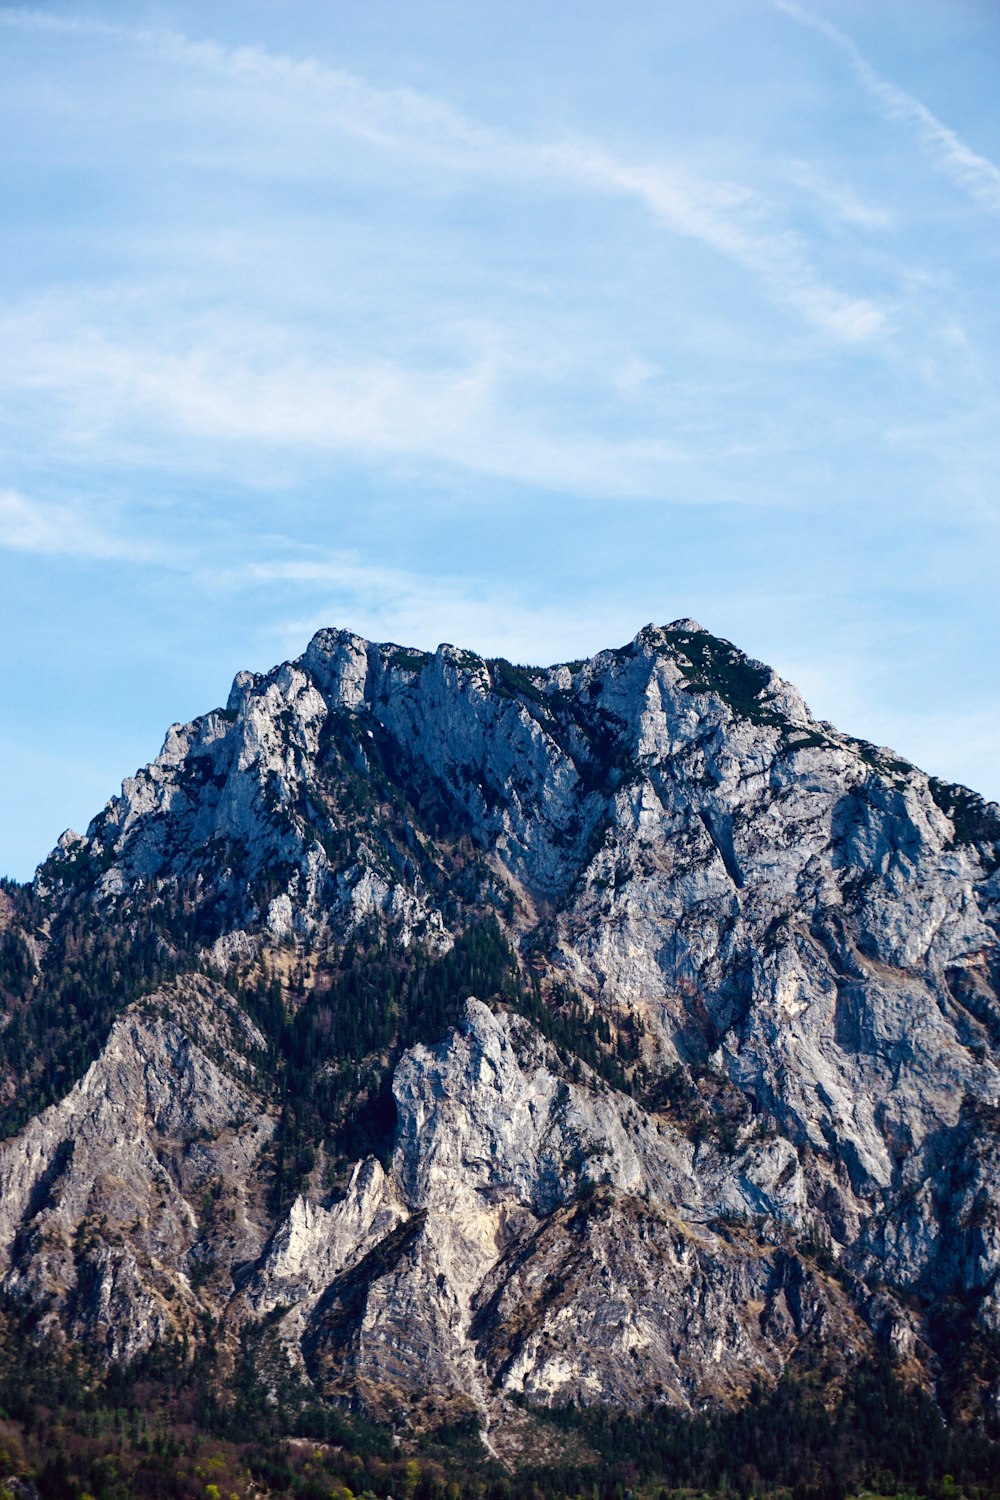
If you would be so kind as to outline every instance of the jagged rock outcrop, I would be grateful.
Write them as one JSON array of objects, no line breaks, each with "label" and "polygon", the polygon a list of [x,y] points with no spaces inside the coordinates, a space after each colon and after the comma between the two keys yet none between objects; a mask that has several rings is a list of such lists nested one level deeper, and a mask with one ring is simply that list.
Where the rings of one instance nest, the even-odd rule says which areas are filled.
[{"label": "jagged rock outcrop", "polygon": [[[340,1390],[359,1382],[375,1404],[394,1394],[400,1403],[427,1384],[470,1397],[488,1411],[494,1389],[547,1399],[603,1399],[641,1405],[653,1393],[682,1405],[741,1394],[756,1375],[775,1375],[817,1318],[849,1328],[857,1341],[857,1320],[840,1288],[815,1271],[805,1272],[781,1250],[753,1245],[716,1227],[723,1212],[737,1221],[763,1206],[792,1222],[804,1206],[798,1161],[786,1143],[752,1142],[743,1149],[736,1173],[724,1172],[716,1148],[697,1150],[683,1134],[648,1117],[630,1098],[604,1089],[593,1075],[574,1083],[561,1077],[557,1058],[522,1021],[470,1000],[462,1027],[437,1048],[414,1047],[396,1070],[397,1133],[390,1177],[368,1162],[357,1187],[373,1217],[392,1212],[395,1222],[371,1252],[362,1216],[349,1298],[337,1282],[313,1316],[305,1347],[310,1374]],[[811,1308],[789,1311],[789,1274]]]},{"label": "jagged rock outcrop", "polygon": [[[134,935],[179,976],[130,987],[113,971],[121,998],[89,1070],[0,1147],[0,1270],[11,1294],[49,1302],[48,1323],[120,1360],[214,1318],[234,1341],[243,1322],[266,1319],[320,1394],[412,1420],[469,1408],[496,1425],[511,1394],[537,1401],[731,1402],[809,1352],[848,1359],[881,1341],[923,1379],[935,1377],[959,1317],[967,1340],[999,1337],[1000,819],[994,806],[813,719],[798,693],[773,673],[686,619],[587,661],[543,669],[513,667],[446,646],[431,655],[322,630],[297,662],[235,680],[227,707],[169,731],[162,753],[97,816],[84,838],[67,834],[21,902],[3,897],[13,1018],[34,1016],[78,929]],[[459,992],[457,955],[486,912],[515,960],[490,1006]],[[345,1121],[382,1109],[383,1149],[345,1160]],[[345,1036],[354,1005],[362,1038],[348,1055],[322,1049],[322,1036]],[[423,963],[451,998],[428,1011]],[[289,1195],[286,1157],[295,1147],[299,1191]]]},{"label": "jagged rock outcrop", "polygon": [[205,980],[184,980],[170,994],[156,993],[128,1010],[114,1026],[101,1055],[62,1101],[38,1114],[17,1137],[0,1145],[0,1254],[5,1287],[19,1296],[54,1303],[48,1320],[115,1361],[126,1362],[158,1342],[195,1329],[200,1304],[192,1285],[208,1252],[218,1274],[257,1257],[270,1236],[254,1174],[275,1125],[258,1094],[248,1052],[262,1040],[221,988]]}]

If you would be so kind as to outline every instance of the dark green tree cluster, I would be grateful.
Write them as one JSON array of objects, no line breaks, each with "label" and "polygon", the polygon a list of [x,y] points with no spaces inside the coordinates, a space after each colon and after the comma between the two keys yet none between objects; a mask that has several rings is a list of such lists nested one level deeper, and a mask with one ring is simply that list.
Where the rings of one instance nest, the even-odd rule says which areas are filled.
[{"label": "dark green tree cluster", "polygon": [[30,997],[31,989],[37,974],[37,969],[31,949],[22,934],[15,929],[0,933],[0,993],[7,1004],[26,1001]]},{"label": "dark green tree cluster", "polygon": [[947,1423],[926,1393],[903,1384],[888,1360],[869,1361],[847,1376],[835,1400],[823,1371],[786,1374],[774,1392],[756,1389],[743,1409],[689,1414],[661,1407],[633,1416],[597,1407],[568,1407],[534,1413],[578,1459],[504,1471],[487,1455],[470,1416],[404,1440],[357,1414],[316,1404],[308,1387],[287,1365],[272,1326],[246,1326],[235,1361],[223,1362],[210,1324],[193,1352],[180,1345],[157,1348],[127,1370],[99,1371],[37,1331],[37,1318],[8,1297],[0,1306],[0,1459],[5,1473],[30,1477],[42,1500],[113,1500],[220,1499],[267,1495],[308,1500],[388,1500],[627,1500],[771,1498],[775,1500],[844,1500],[861,1492],[942,1500],[996,1500],[1000,1493],[1000,1449],[995,1431]]},{"label": "dark green tree cluster", "polygon": [[267,1066],[282,1106],[275,1165],[275,1191],[280,1206],[288,1202],[312,1168],[321,1144],[335,1160],[350,1161],[370,1152],[383,1157],[390,1146],[396,1116],[390,1087],[393,1068],[402,1052],[416,1042],[437,1043],[459,1019],[466,999],[473,994],[488,998],[518,990],[513,978],[514,956],[492,917],[467,929],[444,955],[433,955],[418,947],[383,941],[366,948],[350,943],[338,967],[313,988],[294,1012],[287,1009],[277,982],[241,991],[241,1001],[267,1039]]},{"label": "dark green tree cluster", "polygon": [[[9,1021],[0,1033],[0,1078],[17,1081],[17,1093],[0,1107],[0,1137],[12,1134],[43,1107],[63,1096],[97,1055],[117,1014],[129,1001],[175,974],[179,966],[175,953],[164,940],[158,911],[146,908],[131,912],[126,920],[98,921],[86,908],[70,907],[53,920],[41,968],[38,972],[22,938],[16,933],[5,934],[19,974],[31,980],[7,1001]],[[39,899],[28,890],[25,899],[25,925],[42,920]]]},{"label": "dark green tree cluster", "polygon": [[[601,1461],[635,1487],[653,1485],[665,1491],[695,1489],[711,1495],[762,1495],[784,1490],[795,1500],[842,1500],[865,1489],[884,1495],[907,1493],[934,1496],[962,1493],[984,1497],[1000,1494],[1000,1431],[947,1422],[926,1391],[904,1384],[888,1358],[868,1360],[848,1375],[838,1399],[832,1400],[823,1372],[797,1375],[788,1371],[772,1393],[756,1387],[743,1407],[691,1415],[667,1408],[656,1408],[639,1417],[598,1407],[567,1407],[543,1414],[553,1425],[580,1436]],[[565,1492],[586,1491],[587,1470],[564,1470],[561,1477]]]}]

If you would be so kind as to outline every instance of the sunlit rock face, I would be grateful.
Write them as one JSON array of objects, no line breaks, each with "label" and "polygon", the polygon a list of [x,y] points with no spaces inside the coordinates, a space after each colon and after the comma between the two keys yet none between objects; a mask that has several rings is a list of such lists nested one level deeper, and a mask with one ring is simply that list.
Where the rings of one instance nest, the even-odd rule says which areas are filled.
[{"label": "sunlit rock face", "polygon": [[[235,680],[226,708],[169,730],[161,756],[127,783],[80,838],[68,834],[35,879],[31,920],[4,894],[0,919],[39,970],[10,1013],[39,1002],[67,922],[92,930],[151,931],[172,972],[122,992],[87,1066],[0,1146],[0,1272],[10,1293],[46,1307],[44,1325],[121,1362],[175,1336],[196,1340],[208,1312],[232,1341],[246,1321],[264,1320],[319,1394],[411,1422],[471,1409],[495,1428],[512,1399],[730,1404],[812,1355],[846,1360],[885,1344],[919,1377],[956,1333],[941,1309],[960,1307],[966,1339],[1000,1337],[999,822],[996,807],[813,719],[795,688],[686,619],[584,662],[521,669],[445,645],[432,655],[321,630],[298,661]],[[512,995],[462,993],[442,1024],[379,1043],[369,1056],[315,1056],[316,1074],[356,1067],[356,1097],[341,1087],[336,1124],[363,1110],[374,1069],[388,1070],[379,1149],[344,1161],[318,1124],[294,1192],[287,1191],[288,1067],[279,1033],[305,1007],[352,1005],[344,975],[378,951],[437,965],[485,918],[515,956],[508,983],[536,998],[532,1013]],[[266,982],[276,999],[268,1020],[245,997]]]}]

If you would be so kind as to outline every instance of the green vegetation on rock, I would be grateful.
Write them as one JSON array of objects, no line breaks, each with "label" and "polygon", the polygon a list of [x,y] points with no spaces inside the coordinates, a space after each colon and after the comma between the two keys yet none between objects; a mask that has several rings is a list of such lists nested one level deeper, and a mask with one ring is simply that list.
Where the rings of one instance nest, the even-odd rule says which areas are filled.
[{"label": "green vegetation on rock", "polygon": [[735,715],[758,725],[782,725],[786,720],[761,702],[760,697],[769,680],[769,669],[754,662],[729,642],[705,631],[695,632],[676,629],[666,631],[667,642],[687,678],[686,691],[694,693],[711,692],[723,700]]}]

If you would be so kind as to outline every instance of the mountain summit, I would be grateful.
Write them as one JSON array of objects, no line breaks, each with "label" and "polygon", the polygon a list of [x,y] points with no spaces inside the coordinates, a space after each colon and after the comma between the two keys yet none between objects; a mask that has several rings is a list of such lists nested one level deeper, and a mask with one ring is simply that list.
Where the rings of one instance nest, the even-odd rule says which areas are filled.
[{"label": "mountain summit", "polygon": [[1000,1403],[1000,819],[996,806],[813,718],[798,692],[767,667],[685,618],[587,660],[534,669],[446,645],[431,654],[324,629],[296,661],[235,679],[226,707],[168,731],[163,749],[79,835],[65,834],[30,886],[0,889],[0,1125],[0,1276],[9,1306],[32,1310],[36,1336],[78,1343],[97,1361],[124,1363],[205,1340],[234,1361],[251,1333],[317,1398],[413,1427],[471,1417],[501,1445],[533,1405],[736,1406],[792,1369],[847,1370],[880,1349],[955,1413]]}]

